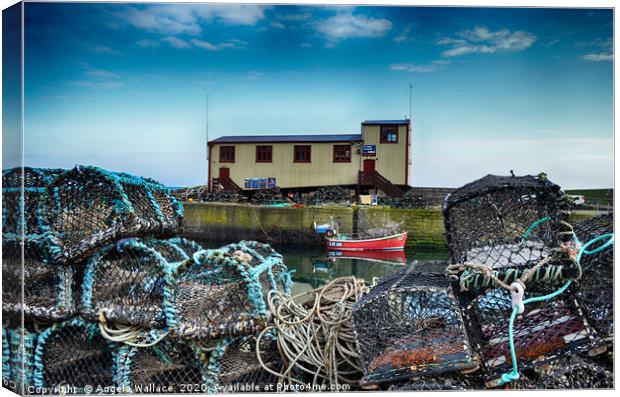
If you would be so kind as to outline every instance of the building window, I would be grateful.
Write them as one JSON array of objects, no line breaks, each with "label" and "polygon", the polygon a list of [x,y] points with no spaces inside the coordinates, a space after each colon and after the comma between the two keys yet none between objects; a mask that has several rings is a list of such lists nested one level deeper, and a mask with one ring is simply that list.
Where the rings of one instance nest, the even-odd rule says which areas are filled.
[{"label": "building window", "polygon": [[398,143],[398,126],[394,126],[390,125],[388,126],[381,126],[380,137],[380,143]]},{"label": "building window", "polygon": [[256,162],[272,162],[272,146],[256,146]]},{"label": "building window", "polygon": [[351,145],[334,145],[333,158],[333,162],[351,162]]},{"label": "building window", "polygon": [[234,163],[235,161],[235,146],[220,146],[220,156],[219,161],[222,163]]},{"label": "building window", "polygon": [[294,148],[294,157],[293,159],[295,163],[310,163],[311,161],[311,146],[309,145],[295,145]]}]

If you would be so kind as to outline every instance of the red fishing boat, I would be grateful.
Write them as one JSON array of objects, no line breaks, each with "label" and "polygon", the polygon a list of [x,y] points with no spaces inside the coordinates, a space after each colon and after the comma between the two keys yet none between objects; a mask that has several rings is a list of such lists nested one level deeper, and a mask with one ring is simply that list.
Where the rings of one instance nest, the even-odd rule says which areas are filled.
[{"label": "red fishing boat", "polygon": [[331,250],[348,251],[385,250],[403,250],[407,239],[407,232],[404,232],[382,237],[362,239],[350,237],[352,238],[337,235],[334,237],[327,237],[326,242],[327,248]]}]

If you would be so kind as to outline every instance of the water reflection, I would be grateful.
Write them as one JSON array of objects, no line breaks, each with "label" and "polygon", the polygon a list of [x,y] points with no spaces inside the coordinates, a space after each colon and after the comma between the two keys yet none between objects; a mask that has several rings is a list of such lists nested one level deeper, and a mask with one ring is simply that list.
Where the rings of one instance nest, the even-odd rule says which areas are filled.
[{"label": "water reflection", "polygon": [[[292,293],[296,294],[320,287],[335,278],[351,275],[362,278],[370,283],[375,278],[381,278],[388,275],[402,266],[415,260],[444,260],[448,258],[448,253],[444,250],[423,251],[408,249],[401,251],[350,252],[340,251],[328,251],[325,247],[317,246],[306,246],[283,244],[272,244],[272,247],[284,257],[284,262],[290,270],[295,270],[293,277],[294,284]],[[200,241],[204,248],[218,248],[232,241],[210,241]]]}]

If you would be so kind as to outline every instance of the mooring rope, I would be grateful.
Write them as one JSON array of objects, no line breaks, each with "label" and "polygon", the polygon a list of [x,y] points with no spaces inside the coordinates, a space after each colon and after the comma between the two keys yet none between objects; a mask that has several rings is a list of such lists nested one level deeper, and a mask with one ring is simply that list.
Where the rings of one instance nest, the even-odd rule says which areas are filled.
[{"label": "mooring rope", "polygon": [[[359,356],[355,347],[355,339],[351,315],[351,308],[365,292],[364,280],[352,276],[334,279],[323,287],[290,297],[285,296],[276,290],[269,293],[269,306],[274,316],[273,324],[264,329],[258,337],[256,345],[256,353],[261,366],[267,371],[290,383],[305,384],[292,374],[295,369],[313,375],[313,384],[320,384],[338,385],[342,383],[351,384],[359,381],[348,376],[362,372],[359,362]],[[266,334],[275,335],[279,351],[287,366],[282,373],[266,366],[261,356],[260,341]]]}]

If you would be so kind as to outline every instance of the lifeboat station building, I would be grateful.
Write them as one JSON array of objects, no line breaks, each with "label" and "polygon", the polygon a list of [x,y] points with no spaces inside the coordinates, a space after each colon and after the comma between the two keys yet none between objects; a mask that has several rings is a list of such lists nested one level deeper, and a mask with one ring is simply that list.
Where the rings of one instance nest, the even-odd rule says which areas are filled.
[{"label": "lifeboat station building", "polygon": [[229,136],[220,137],[209,142],[209,188],[222,187],[226,189],[242,191],[278,187],[284,191],[308,192],[320,187],[337,185],[361,193],[373,190],[391,197],[400,197],[409,185],[409,167],[411,160],[410,119],[400,120],[374,120],[361,122],[361,134]]}]

